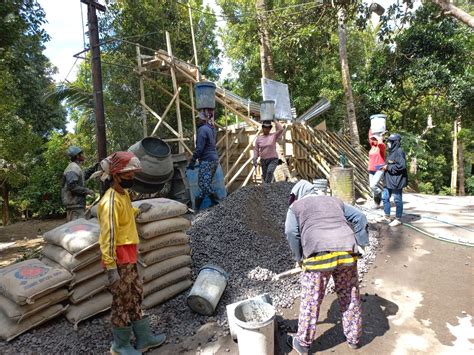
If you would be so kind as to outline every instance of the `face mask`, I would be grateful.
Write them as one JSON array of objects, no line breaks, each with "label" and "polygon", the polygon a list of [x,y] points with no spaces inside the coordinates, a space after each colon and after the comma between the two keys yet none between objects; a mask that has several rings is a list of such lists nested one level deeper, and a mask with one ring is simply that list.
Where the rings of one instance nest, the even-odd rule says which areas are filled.
[{"label": "face mask", "polygon": [[390,150],[392,146],[392,144],[393,143],[389,142],[388,141],[387,146]]},{"label": "face mask", "polygon": [[120,183],[119,183],[122,188],[131,188],[133,185],[134,184],[133,179],[122,179]]}]

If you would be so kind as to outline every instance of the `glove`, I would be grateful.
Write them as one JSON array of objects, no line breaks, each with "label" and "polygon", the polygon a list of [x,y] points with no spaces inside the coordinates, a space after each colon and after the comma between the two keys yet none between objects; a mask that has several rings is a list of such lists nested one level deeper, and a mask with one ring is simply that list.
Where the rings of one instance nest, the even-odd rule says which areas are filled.
[{"label": "glove", "polygon": [[363,257],[366,254],[365,247],[357,245],[357,247],[358,253],[362,255]]},{"label": "glove", "polygon": [[194,170],[195,166],[195,161],[191,160],[186,169],[193,170]]},{"label": "glove", "polygon": [[107,272],[107,277],[108,281],[107,286],[109,286],[109,287],[113,285],[117,282],[120,281],[120,276],[117,269],[115,268],[111,269],[108,269]]},{"label": "glove", "polygon": [[138,208],[140,212],[140,214],[145,213],[150,210],[153,206],[149,203],[145,203],[147,202],[140,204]]}]

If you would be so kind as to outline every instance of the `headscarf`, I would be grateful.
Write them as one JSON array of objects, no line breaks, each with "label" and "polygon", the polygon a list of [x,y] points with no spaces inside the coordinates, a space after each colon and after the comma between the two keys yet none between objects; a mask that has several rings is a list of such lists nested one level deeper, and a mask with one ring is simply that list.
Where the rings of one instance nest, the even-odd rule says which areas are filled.
[{"label": "headscarf", "polygon": [[291,191],[289,199],[289,206],[295,201],[299,200],[311,194],[322,195],[326,195],[326,189],[318,185],[310,183],[306,180],[301,180],[295,184]]},{"label": "headscarf", "polygon": [[111,176],[116,174],[134,171],[134,172],[142,170],[141,165],[139,160],[132,152],[120,151],[112,154],[107,157],[100,162],[100,169],[90,177],[93,178],[99,176],[102,181],[105,181],[111,178]]},{"label": "headscarf", "polygon": [[199,112],[199,118],[204,121],[205,121],[211,125],[214,125],[214,109],[210,108],[205,108],[207,109],[201,109]]}]

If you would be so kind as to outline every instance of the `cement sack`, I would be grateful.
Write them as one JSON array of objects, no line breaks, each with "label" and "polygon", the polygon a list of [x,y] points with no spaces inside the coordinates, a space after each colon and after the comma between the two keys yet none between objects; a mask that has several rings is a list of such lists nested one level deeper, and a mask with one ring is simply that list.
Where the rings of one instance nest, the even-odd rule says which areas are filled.
[{"label": "cement sack", "polygon": [[73,272],[90,264],[97,261],[101,259],[101,254],[100,250],[98,246],[85,252],[80,254],[81,255],[74,256],[64,249],[55,245],[50,244],[46,244],[42,250],[42,254],[57,263],[58,263],[69,271]]},{"label": "cement sack", "polygon": [[139,263],[146,267],[173,257],[183,255],[190,255],[191,251],[191,247],[187,244],[185,245],[181,245],[163,248],[151,251],[147,253],[139,255]]},{"label": "cement sack", "polygon": [[155,293],[151,294],[144,298],[142,305],[143,309],[148,309],[165,302],[180,293],[192,286],[193,282],[190,280],[185,280],[178,283],[168,287]]},{"label": "cement sack", "polygon": [[139,215],[136,219],[137,223],[146,223],[175,217],[180,216],[186,213],[188,209],[186,205],[177,201],[165,198],[155,198],[151,199],[143,200],[133,202],[132,205],[137,208],[143,203],[147,203],[153,206],[146,212]]},{"label": "cement sack", "polygon": [[31,259],[22,262],[10,265],[0,269],[0,293],[11,300],[20,305],[31,304],[37,299],[70,282],[72,275],[66,270],[62,268],[53,268],[46,265],[37,259]]},{"label": "cement sack", "polygon": [[21,306],[1,295],[0,296],[0,310],[5,316],[11,320],[16,322],[20,322],[26,319],[48,307],[56,304],[68,298],[70,292],[65,288],[61,288],[36,300],[34,304],[25,305]]},{"label": "cement sack", "polygon": [[0,311],[0,338],[3,340],[10,341],[19,335],[63,313],[67,306],[65,307],[60,304],[56,304],[45,309],[35,314],[19,323],[9,319]]},{"label": "cement sack", "polygon": [[143,292],[144,296],[154,293],[172,285],[179,283],[179,282],[187,279],[191,279],[192,274],[191,273],[191,269],[188,267],[184,267],[166,274],[162,276],[147,283],[143,284]]},{"label": "cement sack", "polygon": [[154,250],[166,247],[188,244],[189,242],[189,236],[182,232],[175,232],[148,239],[142,239],[138,245],[138,249],[140,253],[145,253]]},{"label": "cement sack", "polygon": [[65,316],[70,323],[74,324],[74,327],[77,327],[78,323],[97,314],[105,311],[111,308],[112,300],[112,294],[108,291],[104,291],[100,293],[85,301],[75,305],[70,305],[66,312]]},{"label": "cement sack", "polygon": [[105,269],[102,265],[101,261],[99,260],[98,260],[80,269],[73,272],[73,278],[70,284],[70,287],[74,287],[77,284],[85,281],[96,276],[101,274],[105,274]]},{"label": "cement sack", "polygon": [[187,219],[182,217],[176,217],[172,218],[148,223],[144,224],[138,224],[137,226],[140,237],[144,239],[149,239],[157,236],[166,234],[174,232],[183,231],[187,229],[191,226],[191,222]]},{"label": "cement sack", "polygon": [[107,274],[104,273],[92,278],[85,281],[79,284],[76,284],[69,299],[73,304],[77,304],[106,289],[107,279]]},{"label": "cement sack", "polygon": [[81,218],[69,222],[45,233],[43,237],[46,242],[61,247],[66,250],[71,254],[76,256],[94,247],[98,246],[98,242],[100,231],[99,225],[96,219],[87,220],[83,218]]},{"label": "cement sack", "polygon": [[171,258],[159,263],[154,264],[146,268],[139,265],[139,274],[141,279],[145,283],[162,276],[172,271],[176,270],[180,268],[185,267],[192,265],[192,260],[190,255],[182,255]]}]

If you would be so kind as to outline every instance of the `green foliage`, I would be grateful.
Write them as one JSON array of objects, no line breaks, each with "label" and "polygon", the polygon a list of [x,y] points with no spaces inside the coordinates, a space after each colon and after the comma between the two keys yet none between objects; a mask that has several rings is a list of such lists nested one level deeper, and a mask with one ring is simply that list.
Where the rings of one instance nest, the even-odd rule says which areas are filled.
[{"label": "green foliage", "polygon": [[420,182],[418,186],[420,193],[429,194],[434,194],[435,191],[434,190],[433,184],[431,182],[423,183],[425,182]]},{"label": "green foliage", "polygon": [[69,161],[65,153],[67,148],[71,143],[68,137],[55,132],[51,134],[50,140],[43,145],[44,152],[34,163],[30,170],[28,184],[18,193],[17,198],[21,203],[22,210],[29,210],[41,217],[62,213],[64,210],[60,195],[62,174]]}]

